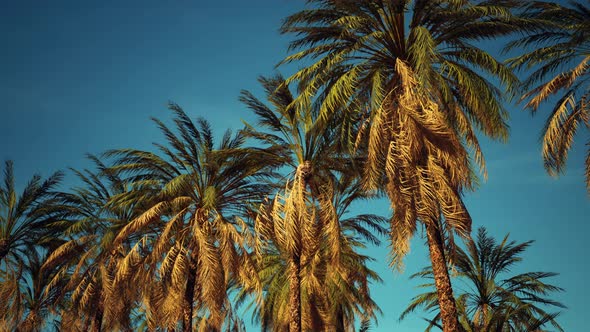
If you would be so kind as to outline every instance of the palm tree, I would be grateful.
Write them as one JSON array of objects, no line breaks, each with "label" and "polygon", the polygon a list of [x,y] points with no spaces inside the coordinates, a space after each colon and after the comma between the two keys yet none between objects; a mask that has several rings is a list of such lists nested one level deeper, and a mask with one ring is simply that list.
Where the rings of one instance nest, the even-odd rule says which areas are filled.
[{"label": "palm tree", "polygon": [[[346,218],[343,215],[348,207],[355,199],[362,198],[363,193],[358,191],[334,195],[332,204],[324,203],[309,206],[314,215],[315,231],[301,245],[301,266],[299,283],[296,290],[300,295],[301,331],[354,331],[355,322],[375,320],[379,309],[370,296],[369,283],[381,280],[377,274],[365,265],[372,259],[357,252],[358,248],[364,248],[365,238],[358,234],[363,234],[378,244],[378,239],[371,234],[371,230],[384,234],[384,229],[379,225],[386,220],[372,215],[363,215]],[[285,211],[279,200],[276,200],[261,210],[256,220],[257,252],[258,269],[264,293],[259,305],[255,311],[255,316],[260,322],[264,331],[281,331],[290,329],[292,318],[289,314],[291,309],[290,300],[293,290],[290,286],[297,282],[292,279],[287,237],[290,219],[280,216],[280,211]],[[372,228],[368,230],[365,224]]]},{"label": "palm tree", "polygon": [[[230,282],[245,283],[250,277],[248,272],[251,265],[244,246],[244,233],[248,228],[242,219],[248,213],[248,206],[258,204],[270,190],[262,180],[268,175],[266,170],[269,164],[262,162],[256,149],[243,147],[245,138],[242,132],[232,135],[228,130],[216,148],[209,123],[203,119],[198,119],[195,125],[178,105],[170,105],[177,131],[170,130],[162,121],[154,120],[166,137],[167,145],[155,144],[161,154],[131,149],[110,151],[108,155],[115,158],[116,165],[112,169],[119,174],[127,174],[130,185],[139,190],[146,188],[156,191],[155,197],[141,214],[124,227],[115,238],[115,244],[121,243],[134,234],[143,236],[133,246],[122,262],[118,275],[145,286],[143,304],[147,311],[150,328],[161,327],[177,329],[177,321],[181,322],[183,331],[193,331],[194,320],[198,322],[200,327],[220,331],[231,308],[227,294]],[[112,200],[114,204],[124,204],[135,199],[126,194]]]},{"label": "palm tree", "polygon": [[131,313],[134,308],[134,302],[137,298],[137,288],[116,279],[116,272],[129,248],[128,244],[114,246],[113,240],[118,232],[128,223],[139,215],[140,207],[149,201],[149,196],[144,193],[139,200],[125,206],[110,204],[113,198],[129,192],[131,188],[96,156],[88,155],[89,160],[96,166],[96,171],[86,170],[82,171],[72,170],[84,186],[72,188],[72,192],[60,194],[66,214],[62,224],[65,228],[63,234],[64,243],[53,251],[44,264],[44,270],[58,269],[47,290],[60,292],[62,300],[67,301],[62,312],[62,325],[67,323],[68,328],[73,329],[76,325],[81,330],[100,331],[104,329],[113,329],[131,330]]},{"label": "palm tree", "polygon": [[3,182],[0,187],[0,327],[8,330],[19,329],[29,330],[33,328],[33,323],[40,323],[44,321],[47,306],[53,299],[52,293],[44,297],[39,294],[45,286],[46,278],[51,275],[39,272],[40,264],[39,254],[55,247],[58,243],[55,237],[58,231],[53,224],[59,221],[62,215],[60,206],[55,189],[62,177],[62,172],[55,172],[45,180],[39,175],[35,174],[25,186],[21,193],[17,192],[12,161],[5,161]]},{"label": "palm tree", "polygon": [[[549,323],[559,330],[563,331],[555,319],[559,313],[550,313],[545,310],[546,307],[565,308],[562,304],[549,298],[550,293],[563,290],[559,287],[546,283],[544,279],[558,275],[550,272],[528,272],[515,275],[509,274],[514,265],[522,261],[521,255],[534,241],[521,243],[509,242],[507,236],[499,243],[489,236],[484,228],[479,228],[476,240],[467,242],[465,250],[457,249],[456,269],[458,278],[467,288],[456,297],[462,328],[466,331],[537,331]],[[421,307],[430,312],[436,312],[435,318],[429,320],[428,330],[435,326],[439,327],[440,315],[436,307],[436,292],[426,292],[415,297],[412,302],[402,314],[400,320]],[[432,279],[432,270],[428,267],[414,275],[410,278],[421,278]],[[430,288],[434,285],[430,283],[420,286]]]},{"label": "palm tree", "polygon": [[416,231],[418,221],[425,226],[436,282],[445,331],[455,331],[458,325],[457,315],[444,252],[443,228],[447,228],[449,237],[455,232],[466,238],[470,232],[471,219],[462,201],[462,190],[473,188],[475,177],[464,143],[469,147],[485,175],[483,156],[475,132],[479,131],[492,138],[504,140],[507,136],[506,113],[500,100],[501,91],[479,72],[484,72],[509,87],[517,81],[512,72],[485,51],[471,43],[477,40],[488,39],[509,33],[514,29],[509,22],[511,14],[502,1],[386,0],[311,0],[313,8],[299,12],[287,18],[282,27],[282,32],[296,34],[298,38],[291,43],[291,49],[300,51],[287,57],[283,63],[305,59],[313,61],[286,81],[300,81],[303,91],[295,103],[305,103],[311,96],[320,93],[322,102],[319,115],[325,120],[335,113],[344,112],[343,138],[350,127],[358,128],[367,143],[367,159],[364,175],[366,189],[381,189],[388,194],[394,213],[390,227],[393,265],[399,265],[409,249],[409,240]]},{"label": "palm tree", "polygon": [[59,292],[54,290],[49,290],[49,284],[53,277],[57,271],[44,269],[42,267],[44,260],[48,254],[41,254],[36,250],[32,250],[18,272],[13,274],[9,273],[0,275],[0,330],[13,330],[26,332],[42,330],[48,320],[51,316],[52,309],[58,304],[59,298]]},{"label": "palm tree", "polygon": [[54,190],[62,178],[62,172],[55,172],[44,181],[40,175],[34,175],[25,186],[22,192],[18,193],[15,184],[13,161],[5,161],[3,182],[0,186],[0,270],[4,272],[19,270],[19,265],[24,264],[24,258],[32,251],[34,246],[51,238],[51,231],[50,224],[58,220],[60,209]]},{"label": "palm tree", "polygon": [[9,330],[17,329],[27,331],[33,330],[42,325],[47,317],[49,306],[55,302],[55,293],[44,293],[49,278],[53,275],[54,271],[40,271],[42,261],[40,257],[45,252],[50,251],[60,244],[59,240],[55,237],[60,230],[53,225],[58,222],[63,215],[62,207],[58,199],[58,194],[55,189],[62,178],[62,172],[55,172],[45,180],[39,175],[34,175],[25,186],[21,193],[17,192],[12,161],[6,161],[5,165],[3,182],[0,188],[0,327]]},{"label": "palm tree", "polygon": [[[548,102],[549,98],[556,96],[556,101],[543,129],[542,150],[544,165],[549,174],[556,176],[564,172],[568,153],[573,143],[574,137],[580,126],[590,130],[590,6],[580,1],[569,1],[566,6],[555,2],[532,1],[523,6],[521,14],[527,23],[521,27],[527,33],[524,37],[509,44],[508,49],[520,47],[530,51],[508,61],[514,68],[532,70],[521,88],[525,92],[520,101],[526,101],[525,107],[534,114],[544,102]],[[590,194],[590,142],[589,140],[585,167],[586,186]]]},{"label": "palm tree", "polygon": [[247,125],[247,134],[266,146],[269,160],[275,159],[278,164],[282,164],[285,176],[274,199],[261,207],[255,222],[257,260],[264,292],[262,303],[255,313],[260,319],[264,329],[299,331],[304,330],[323,330],[329,327],[340,326],[340,330],[354,326],[355,314],[368,319],[374,319],[377,308],[369,296],[368,284],[371,279],[378,280],[376,274],[364,265],[368,258],[354,252],[355,247],[363,247],[362,239],[357,238],[361,233],[367,239],[378,242],[377,238],[366,229],[365,224],[378,232],[384,231],[379,224],[383,219],[373,215],[364,215],[354,218],[344,218],[344,214],[352,202],[359,199],[367,199],[372,195],[362,192],[359,183],[355,180],[354,163],[338,150],[333,123],[318,122],[318,109],[311,103],[300,109],[291,108],[294,98],[281,75],[270,78],[260,77],[260,81],[272,106],[268,106],[247,91],[243,91],[241,99],[258,117],[258,128]]},{"label": "palm tree", "polygon": [[20,288],[20,282],[23,268],[23,264],[18,271],[0,271],[0,330],[4,330],[9,331],[15,329],[19,324],[23,315],[23,297]]}]

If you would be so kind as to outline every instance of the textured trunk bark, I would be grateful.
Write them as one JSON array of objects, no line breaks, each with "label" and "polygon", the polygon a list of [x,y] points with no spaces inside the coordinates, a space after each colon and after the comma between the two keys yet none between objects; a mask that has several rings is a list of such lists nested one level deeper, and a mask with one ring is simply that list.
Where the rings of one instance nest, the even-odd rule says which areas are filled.
[{"label": "textured trunk bark", "polygon": [[426,229],[429,249],[433,273],[438,296],[441,318],[444,332],[455,332],[459,331],[459,326],[458,322],[456,304],[454,298],[446,261],[444,251],[444,244],[437,221],[434,221],[426,224]]},{"label": "textured trunk bark", "polygon": [[[291,254],[292,256],[289,262],[289,305],[290,313],[289,332],[302,332],[301,294],[300,292],[301,278],[300,274],[301,272],[301,265],[300,250],[299,252]],[[306,192],[313,170],[311,162],[306,160],[301,164],[297,166],[297,174],[301,179],[301,191]],[[301,228],[301,219],[298,224]],[[300,241],[301,241],[300,235],[297,235]]]},{"label": "textured trunk bark", "polygon": [[301,309],[300,286],[301,282],[300,273],[300,257],[293,257],[289,263],[289,299],[290,317],[289,332],[301,332]]},{"label": "textured trunk bark", "polygon": [[183,332],[192,332],[192,321],[194,306],[194,293],[196,278],[196,267],[190,267],[189,272],[186,288],[184,296],[183,317]]}]

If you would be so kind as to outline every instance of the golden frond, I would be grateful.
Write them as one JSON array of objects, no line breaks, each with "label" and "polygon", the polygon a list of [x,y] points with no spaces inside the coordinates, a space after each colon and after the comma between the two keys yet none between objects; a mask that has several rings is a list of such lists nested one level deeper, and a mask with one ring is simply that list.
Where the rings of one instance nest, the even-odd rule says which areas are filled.
[{"label": "golden frond", "polygon": [[342,250],[341,245],[341,234],[340,221],[335,207],[332,200],[334,196],[333,189],[325,185],[319,199],[321,211],[320,216],[323,233],[324,233],[327,240],[328,251],[330,252],[332,269],[338,269],[340,264],[340,255]]},{"label": "golden frond", "polygon": [[369,133],[367,163],[364,174],[364,190],[373,190],[379,187],[382,174],[384,155],[384,149],[388,139],[387,134],[388,134],[386,118],[389,118],[385,108],[382,106],[373,112]]},{"label": "golden frond", "polygon": [[159,219],[164,211],[168,208],[169,204],[165,201],[157,203],[144,212],[138,217],[126,225],[119,233],[115,239],[114,243],[119,244],[123,241],[130,235],[136,232],[155,220]]},{"label": "golden frond", "polygon": [[170,275],[173,267],[176,261],[177,256],[178,256],[181,251],[181,248],[179,243],[175,243],[175,245],[170,248],[167,252],[163,259],[159,269],[159,274],[162,276],[166,276]]},{"label": "golden frond", "polygon": [[50,269],[60,263],[64,257],[69,255],[76,251],[78,252],[82,250],[80,249],[89,242],[94,240],[98,237],[93,234],[91,235],[86,235],[69,241],[60,246],[56,249],[48,256],[43,265],[43,269]]},{"label": "golden frond", "polygon": [[146,245],[147,238],[144,236],[141,240],[136,243],[126,255],[121,262],[116,273],[115,280],[118,283],[129,278],[133,275],[139,264],[143,260],[140,252]]},{"label": "golden frond", "polygon": [[163,253],[170,244],[170,241],[174,233],[173,231],[181,227],[185,217],[188,211],[188,208],[184,208],[178,212],[171,218],[167,221],[166,225],[159,235],[159,236],[151,253],[152,258],[158,261]]},{"label": "golden frond", "polygon": [[546,124],[542,142],[542,153],[545,163],[545,167],[551,176],[556,176],[561,172],[567,158],[567,153],[572,144],[574,135],[577,129],[579,122],[579,117],[581,109],[577,109],[573,93],[569,93],[564,96],[554,109]]},{"label": "golden frond", "polygon": [[203,300],[206,304],[211,316],[211,319],[214,324],[221,324],[223,319],[222,312],[223,304],[226,298],[226,290],[225,275],[220,256],[219,249],[214,244],[208,233],[210,231],[204,225],[200,225],[196,222],[192,230],[196,240],[198,249],[198,267],[197,271]]},{"label": "golden frond", "polygon": [[186,249],[180,246],[177,246],[178,252],[175,256],[174,262],[171,268],[171,274],[170,272],[171,280],[171,287],[178,290],[184,289],[189,271],[189,264]]},{"label": "golden frond", "polygon": [[530,108],[534,110],[537,110],[541,103],[546,100],[549,96],[565,86],[569,80],[568,76],[562,73],[556,76],[549,81],[538,87],[530,91],[523,95],[521,100],[525,100],[532,96],[532,98],[525,104],[524,108]]}]

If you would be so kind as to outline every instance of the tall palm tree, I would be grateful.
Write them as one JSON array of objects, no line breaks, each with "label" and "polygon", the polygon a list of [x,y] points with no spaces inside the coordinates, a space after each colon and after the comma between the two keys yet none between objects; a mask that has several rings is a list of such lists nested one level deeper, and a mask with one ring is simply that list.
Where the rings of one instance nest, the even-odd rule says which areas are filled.
[{"label": "tall palm tree", "polygon": [[55,172],[44,181],[40,175],[35,174],[25,186],[20,195],[17,191],[15,182],[13,161],[5,161],[3,182],[0,186],[0,270],[6,272],[10,270],[17,271],[27,255],[34,247],[42,242],[51,238],[52,228],[48,226],[60,219],[56,188],[63,176],[61,172]]},{"label": "tall palm tree", "polygon": [[251,126],[247,127],[249,135],[266,144],[269,155],[287,168],[286,181],[281,181],[285,188],[281,195],[277,195],[274,204],[268,205],[273,207],[274,218],[264,218],[270,221],[283,221],[285,234],[276,245],[278,250],[286,251],[287,276],[289,288],[288,298],[289,331],[302,331],[301,293],[303,260],[309,259],[318,247],[318,234],[320,230],[315,218],[316,211],[313,206],[314,193],[318,196],[320,187],[333,179],[332,171],[337,164],[330,159],[334,154],[334,146],[331,141],[324,138],[330,135],[325,126],[313,121],[313,109],[309,104],[300,110],[289,107],[294,98],[287,86],[280,86],[285,82],[281,76],[259,79],[274,110],[267,106],[246,90],[242,94],[241,99],[259,118],[258,125],[265,130],[260,131]]},{"label": "tall palm tree", "polygon": [[[355,314],[369,318],[374,318],[375,305],[369,297],[367,285],[370,279],[377,279],[376,275],[364,265],[367,258],[354,252],[354,247],[363,245],[356,236],[363,234],[372,240],[377,241],[364,227],[363,222],[381,232],[380,217],[369,215],[344,220],[343,215],[353,200],[367,198],[371,195],[363,193],[355,180],[354,163],[339,151],[334,123],[318,122],[318,107],[311,102],[300,109],[292,108],[294,97],[281,75],[273,77],[259,79],[266,93],[270,107],[245,90],[240,98],[258,117],[258,127],[248,126],[246,132],[267,147],[268,159],[275,159],[277,163],[283,165],[284,176],[274,200],[261,208],[255,223],[257,241],[256,248],[261,278],[265,289],[263,304],[256,314],[260,317],[264,329],[299,331],[324,329],[327,325],[341,324],[342,330],[354,322]],[[359,293],[350,291],[359,286]]]},{"label": "tall palm tree", "polygon": [[[527,52],[508,61],[514,68],[531,70],[523,85],[524,94],[520,100],[526,102],[524,107],[535,114],[544,102],[548,102],[553,96],[557,97],[543,130],[542,149],[544,164],[549,174],[556,176],[564,172],[569,151],[573,143],[575,135],[580,127],[590,128],[590,3],[580,1],[570,1],[565,5],[556,2],[530,1],[521,8],[521,14],[527,23],[522,26],[525,36],[509,44],[508,49],[519,47]],[[588,141],[585,168],[586,186],[590,194],[590,141]]]},{"label": "tall palm tree", "polygon": [[112,172],[105,163],[95,156],[89,154],[88,159],[94,164],[96,170],[73,171],[84,186],[73,188],[71,192],[61,194],[60,197],[64,204],[65,217],[62,223],[64,243],[53,251],[44,264],[44,270],[58,269],[47,290],[60,292],[63,300],[67,303],[61,312],[63,325],[66,321],[70,330],[77,326],[81,330],[100,331],[104,329],[116,329],[131,330],[131,312],[134,308],[134,302],[137,298],[137,288],[130,284],[121,283],[115,278],[117,270],[129,248],[128,244],[114,245],[113,240],[118,232],[128,223],[139,215],[140,207],[149,201],[149,196],[143,193],[141,199],[125,206],[110,204],[113,198],[129,192],[131,188],[118,176]]},{"label": "tall palm tree", "polygon": [[[176,329],[178,320],[182,323],[182,331],[192,331],[196,320],[200,327],[220,331],[231,308],[227,294],[230,282],[244,283],[249,277],[250,260],[245,253],[243,232],[248,229],[242,218],[249,213],[248,206],[258,204],[269,191],[268,186],[262,181],[267,175],[269,163],[261,161],[257,149],[243,147],[245,138],[242,132],[232,135],[229,131],[223,136],[219,145],[215,146],[214,137],[208,122],[199,118],[195,124],[178,105],[170,105],[176,127],[174,132],[159,120],[153,119],[166,137],[167,145],[157,144],[158,153],[130,149],[111,151],[108,155],[115,158],[116,166],[111,168],[119,174],[126,174],[131,185],[138,189],[147,188],[156,191],[155,197],[141,214],[124,227],[115,238],[115,244],[121,243],[134,234],[142,235],[124,259],[118,273],[121,278],[131,278],[135,283],[144,284],[144,305],[147,309],[150,328],[160,327]],[[125,194],[113,200],[113,204],[123,204],[134,199]]]},{"label": "tall palm tree", "polygon": [[[563,291],[559,287],[546,283],[544,279],[558,275],[550,272],[527,272],[510,276],[510,270],[518,263],[522,261],[521,255],[533,242],[516,243],[508,240],[508,235],[499,243],[487,234],[486,228],[480,228],[475,241],[468,241],[465,250],[457,248],[456,277],[463,282],[458,284],[467,286],[457,296],[456,300],[461,313],[460,320],[464,331],[536,331],[549,324],[561,331],[564,331],[555,320],[559,313],[550,313],[545,310],[549,307],[565,308],[562,304],[548,297],[552,292]],[[429,320],[428,330],[435,326],[439,326],[440,317],[436,303],[436,293],[432,291],[418,295],[401,315],[400,320],[421,307],[430,312],[436,312],[434,318]],[[413,275],[412,278],[424,278],[432,280],[432,269],[428,267],[422,271]],[[434,284],[430,283],[420,286],[431,288]]]},{"label": "tall palm tree", "polygon": [[295,103],[303,103],[318,92],[323,100],[320,112],[324,120],[336,112],[346,112],[343,129],[355,127],[366,137],[368,158],[364,178],[367,189],[383,189],[389,197],[394,212],[390,228],[393,264],[398,266],[409,249],[409,240],[417,230],[417,221],[425,226],[436,282],[445,331],[455,331],[458,325],[457,315],[444,252],[443,228],[447,228],[449,237],[455,232],[464,237],[469,236],[471,220],[462,200],[462,190],[473,188],[475,177],[465,145],[471,149],[475,160],[485,172],[483,156],[475,132],[479,131],[492,138],[504,140],[507,136],[506,113],[500,100],[501,91],[484,76],[484,72],[509,87],[517,81],[511,71],[485,51],[474,45],[474,41],[493,38],[511,32],[513,28],[509,22],[511,14],[502,1],[382,0],[311,0],[313,7],[286,18],[281,32],[296,34],[297,38],[291,44],[291,50],[301,50],[284,59],[284,63],[305,59],[311,62],[286,81],[302,81],[302,94]]},{"label": "tall palm tree", "polygon": [[359,199],[367,199],[372,196],[362,191],[356,176],[354,164],[350,158],[341,153],[337,142],[335,122],[325,123],[318,121],[318,104],[310,103],[298,111],[291,108],[294,98],[282,76],[259,78],[271,106],[266,105],[249,92],[243,90],[241,99],[258,117],[258,127],[248,126],[247,133],[267,146],[266,152],[279,164],[283,165],[284,179],[280,181],[275,199],[261,208],[255,223],[257,242],[255,246],[264,292],[262,303],[255,313],[261,320],[263,329],[317,330],[331,327],[341,331],[354,326],[355,317],[374,319],[377,308],[368,293],[368,281],[379,280],[378,276],[364,265],[368,258],[355,252],[355,248],[364,246],[363,239],[377,243],[379,239],[367,230],[367,226],[378,233],[384,231],[380,224],[384,219],[374,215],[364,215],[348,218],[344,216],[350,204]]}]

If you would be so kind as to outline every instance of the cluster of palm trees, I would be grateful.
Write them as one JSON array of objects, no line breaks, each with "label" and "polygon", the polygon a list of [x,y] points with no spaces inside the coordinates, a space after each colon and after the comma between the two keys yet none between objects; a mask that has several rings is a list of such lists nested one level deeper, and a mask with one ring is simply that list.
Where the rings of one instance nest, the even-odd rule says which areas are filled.
[{"label": "cluster of palm trees", "polygon": [[[578,1],[563,5],[552,2],[497,0],[309,0],[309,8],[286,18],[280,32],[295,35],[284,63],[298,62],[303,67],[286,79],[279,75],[260,78],[266,102],[245,90],[239,98],[258,120],[238,132],[215,136],[205,118],[193,121],[178,105],[170,104],[173,126],[154,118],[164,137],[152,151],[121,149],[88,158],[94,166],[91,170],[74,171],[81,185],[64,192],[56,189],[63,175],[59,172],[45,179],[35,175],[19,194],[16,189],[12,163],[6,163],[0,194],[0,329],[34,331],[53,325],[59,330],[241,331],[245,328],[236,308],[246,303],[253,308],[254,317],[265,331],[351,331],[360,325],[365,331],[380,312],[370,293],[370,284],[381,279],[366,265],[371,259],[360,252],[368,243],[378,245],[383,237],[389,238],[392,266],[400,269],[412,238],[422,226],[425,231],[432,266],[417,275],[432,278],[434,291],[418,296],[402,316],[421,306],[438,313],[428,323],[447,331],[533,331],[549,324],[561,328],[547,308],[563,306],[547,297],[559,288],[542,281],[552,273],[527,273],[501,280],[529,244],[497,243],[480,230],[476,242],[470,240],[471,218],[463,202],[463,193],[478,186],[479,173],[485,178],[485,164],[477,133],[503,141],[509,136],[504,96],[521,96],[526,108],[535,111],[554,94],[558,96],[543,133],[543,158],[550,174],[562,173],[575,132],[581,127],[590,128],[589,110],[590,46],[590,7]],[[387,196],[394,215],[351,214],[355,202]],[[506,47],[522,54],[504,62],[491,55],[480,42],[500,39],[514,38]],[[466,278],[475,284],[473,290],[453,293],[451,279]],[[590,190],[590,153],[586,159],[586,180]],[[466,251],[457,246],[455,236],[466,240]],[[526,78],[521,83],[516,71],[523,68]]]}]

